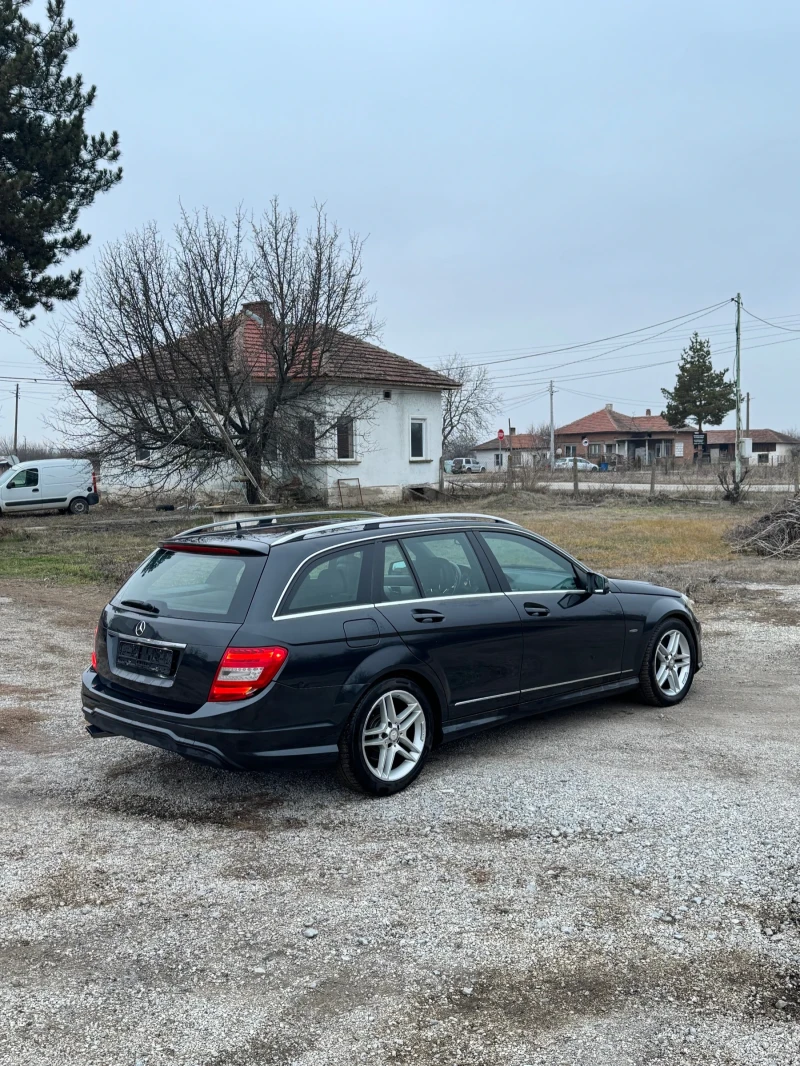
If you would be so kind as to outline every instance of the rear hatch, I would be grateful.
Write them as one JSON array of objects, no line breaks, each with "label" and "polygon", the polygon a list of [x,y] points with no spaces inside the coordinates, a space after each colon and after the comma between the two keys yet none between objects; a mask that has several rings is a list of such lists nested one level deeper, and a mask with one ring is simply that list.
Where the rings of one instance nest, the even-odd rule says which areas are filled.
[{"label": "rear hatch", "polygon": [[106,607],[98,630],[96,646],[99,687],[129,702],[189,714],[206,702],[220,660],[246,616],[267,557],[263,554],[205,545],[174,545],[162,546],[146,560]]}]

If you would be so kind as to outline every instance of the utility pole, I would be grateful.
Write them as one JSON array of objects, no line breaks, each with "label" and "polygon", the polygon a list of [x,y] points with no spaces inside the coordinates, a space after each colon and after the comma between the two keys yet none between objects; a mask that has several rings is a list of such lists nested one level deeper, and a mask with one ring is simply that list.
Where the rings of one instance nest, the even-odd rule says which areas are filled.
[{"label": "utility pole", "polygon": [[735,478],[737,485],[741,480],[742,467],[741,462],[741,394],[740,390],[741,380],[741,294],[737,293],[735,300],[736,304],[736,321],[735,332],[736,336],[735,351],[735,372],[736,406],[735,455]]},{"label": "utility pole", "polygon": [[746,432],[749,433],[750,429],[750,395],[749,390],[746,394]]},{"label": "utility pole", "polygon": [[549,385],[550,405],[550,468],[553,472],[555,461],[555,448],[554,433],[555,429],[554,422],[554,390],[553,381],[551,380]]},{"label": "utility pole", "polygon": [[13,454],[16,455],[18,446],[18,430],[19,408],[20,386],[17,382],[15,392],[15,416],[14,425],[13,448]]},{"label": "utility pole", "polygon": [[514,431],[509,418],[508,427],[508,453],[507,476],[507,491],[512,491],[513,487],[513,472],[512,467],[513,445],[513,435]]}]

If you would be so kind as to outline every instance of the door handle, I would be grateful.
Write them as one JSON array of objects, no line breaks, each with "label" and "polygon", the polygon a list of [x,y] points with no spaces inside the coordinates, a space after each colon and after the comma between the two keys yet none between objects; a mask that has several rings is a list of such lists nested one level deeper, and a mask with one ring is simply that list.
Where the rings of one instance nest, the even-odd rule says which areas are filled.
[{"label": "door handle", "polygon": [[412,610],[412,616],[416,622],[428,623],[443,622],[445,616],[439,612],[434,610],[418,609]]},{"label": "door handle", "polygon": [[530,602],[526,602],[523,606],[526,614],[532,617],[543,617],[549,615],[549,609],[546,607],[540,604]]},{"label": "door handle", "polygon": [[32,488],[31,492],[37,493],[40,491],[39,488]]}]

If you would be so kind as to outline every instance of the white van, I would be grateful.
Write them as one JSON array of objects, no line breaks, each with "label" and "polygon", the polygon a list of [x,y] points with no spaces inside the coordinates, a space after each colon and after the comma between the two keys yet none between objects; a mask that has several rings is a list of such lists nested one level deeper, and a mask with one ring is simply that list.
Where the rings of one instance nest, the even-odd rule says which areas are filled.
[{"label": "white van", "polygon": [[32,511],[53,510],[68,511],[74,514],[86,514],[91,505],[99,502],[96,478],[90,461],[78,459],[41,459],[17,464],[0,474],[0,515]]}]

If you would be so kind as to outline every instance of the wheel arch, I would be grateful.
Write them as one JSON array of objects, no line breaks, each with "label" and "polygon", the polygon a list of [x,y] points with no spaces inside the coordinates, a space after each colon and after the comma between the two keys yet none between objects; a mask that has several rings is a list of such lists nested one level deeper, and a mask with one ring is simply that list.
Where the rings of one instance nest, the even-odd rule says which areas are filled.
[{"label": "wheel arch", "polygon": [[[445,695],[438,681],[423,664],[403,662],[394,664],[385,662],[369,676],[369,682],[358,685],[358,693],[353,692],[353,682],[343,687],[342,698],[354,708],[373,688],[390,678],[402,678],[412,681],[422,689],[429,701],[434,718],[434,744],[438,744],[442,741],[444,715],[447,704]],[[363,670],[367,664],[360,664],[359,673]]]}]

